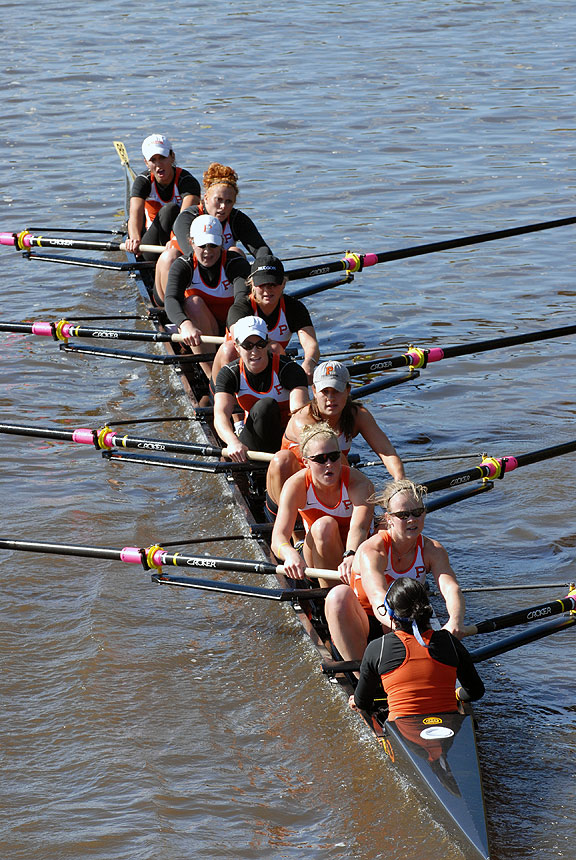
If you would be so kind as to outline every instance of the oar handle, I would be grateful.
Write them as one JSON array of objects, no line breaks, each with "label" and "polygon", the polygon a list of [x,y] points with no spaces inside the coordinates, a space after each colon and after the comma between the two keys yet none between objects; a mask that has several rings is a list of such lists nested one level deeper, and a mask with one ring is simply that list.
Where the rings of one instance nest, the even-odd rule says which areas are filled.
[{"label": "oar handle", "polygon": [[[271,453],[258,451],[247,450],[246,455],[249,459],[262,462],[270,462],[275,455]],[[227,448],[222,448],[222,456],[229,456]]]},{"label": "oar handle", "polygon": [[[166,250],[166,246],[156,245],[141,244],[139,247],[139,253],[151,253],[160,254]],[[124,251],[126,250],[126,243],[120,243],[119,248]]]},{"label": "oar handle", "polygon": [[471,625],[469,626],[465,626],[463,629],[463,638],[466,637],[470,636],[475,635],[478,633],[478,627],[475,625]]},{"label": "oar handle", "polygon": [[[330,569],[310,568],[306,568],[305,571],[306,576],[313,578],[320,578],[341,583],[342,581],[338,572]],[[283,565],[278,565],[276,568],[276,573],[285,574],[285,569]]]},{"label": "oar handle", "polygon": [[[219,345],[225,342],[225,337],[221,336],[206,335],[202,335],[200,339],[202,343],[209,344],[217,344]],[[171,342],[181,342],[184,340],[185,336],[179,333],[176,333],[171,336]]]}]

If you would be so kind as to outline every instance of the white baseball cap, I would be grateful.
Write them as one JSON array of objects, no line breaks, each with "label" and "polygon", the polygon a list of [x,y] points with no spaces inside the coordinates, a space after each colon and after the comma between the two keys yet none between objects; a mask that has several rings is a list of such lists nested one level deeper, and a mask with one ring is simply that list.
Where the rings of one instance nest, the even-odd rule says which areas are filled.
[{"label": "white baseball cap", "polygon": [[147,161],[151,159],[153,155],[158,154],[167,157],[173,149],[171,143],[165,135],[157,134],[152,134],[145,139],[142,144],[142,152],[144,157]]},{"label": "white baseball cap", "polygon": [[240,344],[244,343],[249,336],[256,336],[264,340],[268,340],[268,329],[264,318],[253,316],[248,316],[240,319],[234,324],[234,338]]},{"label": "white baseball cap", "polygon": [[328,361],[320,364],[316,367],[313,376],[313,384],[316,389],[320,391],[330,386],[340,392],[344,392],[350,381],[350,376],[348,370],[345,365],[337,361]]},{"label": "white baseball cap", "polygon": [[192,222],[190,228],[190,236],[194,244],[200,246],[211,244],[221,246],[223,242],[222,224],[216,217],[209,215],[202,215],[195,218]]}]

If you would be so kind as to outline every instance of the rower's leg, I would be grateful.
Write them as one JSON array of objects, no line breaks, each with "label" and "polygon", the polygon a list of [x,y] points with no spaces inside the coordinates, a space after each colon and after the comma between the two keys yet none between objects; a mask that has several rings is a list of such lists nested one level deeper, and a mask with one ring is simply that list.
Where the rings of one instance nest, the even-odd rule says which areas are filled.
[{"label": "rower's leg", "polygon": [[251,450],[262,451],[273,453],[280,448],[283,432],[283,426],[279,404],[274,398],[269,397],[258,400],[254,405],[245,420],[245,425],[239,436],[240,440]]},{"label": "rower's leg", "polygon": [[289,450],[281,450],[276,452],[275,456],[270,463],[267,472],[267,492],[270,498],[277,504],[279,500],[281,491],[284,484],[287,479],[298,472],[302,467],[294,454]]},{"label": "rower's leg", "polygon": [[[313,522],[306,536],[303,549],[304,557],[308,567],[312,567],[336,570],[342,559],[343,546],[337,521],[332,517],[328,515],[320,518]],[[326,588],[332,587],[333,583],[330,581],[319,579],[320,586]]]},{"label": "rower's leg", "polygon": [[339,653],[344,660],[361,660],[368,640],[369,630],[369,623],[368,618],[353,590],[347,585],[338,585],[330,591],[325,600],[325,612],[332,640]]},{"label": "rower's leg", "polygon": [[[204,301],[200,296],[193,295],[186,298],[183,304],[183,308],[186,315],[204,335],[219,335],[219,330],[218,323],[214,316]],[[201,362],[201,367],[209,380],[212,373],[212,362]],[[206,345],[200,344],[201,345],[191,347],[192,352],[196,354],[201,354],[207,351]]]},{"label": "rower's leg", "polygon": [[155,270],[155,289],[157,297],[163,302],[170,268],[172,264],[181,254],[178,249],[168,247],[158,258]]}]

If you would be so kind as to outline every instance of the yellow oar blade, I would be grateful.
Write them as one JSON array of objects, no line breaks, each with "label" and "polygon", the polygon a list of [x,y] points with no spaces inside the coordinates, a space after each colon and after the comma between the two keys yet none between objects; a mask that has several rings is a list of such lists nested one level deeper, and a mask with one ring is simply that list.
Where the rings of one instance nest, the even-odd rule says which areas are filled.
[{"label": "yellow oar blade", "polygon": [[132,180],[136,179],[136,175],[130,165],[128,156],[127,151],[123,142],[119,141],[113,141],[114,146],[122,163],[130,173]]}]

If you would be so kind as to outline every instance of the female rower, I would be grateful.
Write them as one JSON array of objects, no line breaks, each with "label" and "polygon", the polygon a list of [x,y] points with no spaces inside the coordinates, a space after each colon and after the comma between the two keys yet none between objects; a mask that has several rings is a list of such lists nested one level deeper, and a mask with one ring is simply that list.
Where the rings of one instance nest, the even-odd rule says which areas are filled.
[{"label": "female rower", "polygon": [[[150,244],[163,245],[169,240],[172,227],[178,214],[189,207],[200,203],[200,186],[197,180],[189,171],[176,167],[176,158],[170,142],[164,135],[152,134],[143,141],[142,150],[147,170],[135,178],[131,192],[126,250],[137,255],[140,244]],[[158,256],[154,254],[143,254],[146,260],[155,260]]]},{"label": "female rower", "polygon": [[[329,424],[322,422],[303,428],[301,447],[305,469],[292,476],[284,485],[272,536],[272,548],[278,558],[282,559],[287,576],[298,579],[305,577],[305,566],[337,570],[344,582],[348,582],[355,552],[367,537],[373,518],[373,505],[369,500],[373,493],[373,486],[364,474],[343,464],[337,434]],[[306,533],[302,557],[289,541],[299,514],[302,518]],[[320,580],[321,586],[333,584]]]},{"label": "female rower", "polygon": [[282,354],[289,343],[293,333],[297,333],[304,352],[304,359],[301,365],[307,374],[308,382],[312,382],[312,375],[319,358],[319,347],[315,331],[308,311],[302,302],[295,298],[283,294],[287,280],[285,276],[282,262],[272,254],[257,257],[251,267],[249,277],[244,281],[236,278],[234,303],[228,312],[227,325],[230,334],[217,352],[213,367],[213,375],[216,376],[221,367],[238,357],[234,339],[234,324],[240,319],[249,315],[259,316],[266,322],[271,351]]},{"label": "female rower", "polygon": [[347,455],[354,437],[361,435],[380,458],[393,478],[398,479],[405,477],[403,465],[387,435],[380,429],[371,413],[362,405],[351,400],[350,377],[346,366],[337,361],[327,361],[317,366],[313,376],[313,399],[303,410],[291,417],[282,440],[282,450],[277,453],[270,464],[267,475],[267,508],[274,517],[283,484],[287,479],[303,467],[299,444],[300,437],[304,426],[325,421],[338,433],[341,451]]},{"label": "female rower", "polygon": [[[236,277],[245,278],[249,271],[249,265],[243,255],[224,249],[221,222],[213,216],[202,215],[193,220],[190,230],[190,242],[192,254],[178,258],[171,268],[164,299],[166,312],[171,322],[177,326],[185,344],[196,353],[202,352],[201,335],[217,335],[223,331],[227,313],[233,302],[233,282]],[[209,379],[211,375],[211,364],[204,361],[201,366]]]},{"label": "female rower", "polygon": [[462,638],[465,602],[445,549],[440,543],[422,534],[425,518],[424,488],[407,479],[387,483],[382,493],[374,499],[386,512],[377,532],[362,545],[355,557],[349,585],[336,586],[326,598],[325,611],[333,643],[344,660],[361,660],[368,641],[391,629],[387,616],[385,598],[389,587],[396,579],[408,577],[424,583],[427,573],[431,573],[445,602],[449,618],[444,627],[457,638]]},{"label": "female rower", "polygon": [[163,297],[170,267],[181,253],[187,254],[188,238],[192,221],[200,215],[207,214],[216,217],[222,224],[224,249],[242,252],[236,245],[240,241],[254,257],[272,253],[251,219],[243,212],[234,208],[238,193],[238,175],[231,167],[213,162],[203,174],[204,195],[202,201],[180,213],[174,224],[174,236],[166,250],[159,256],[156,268],[156,290],[159,296]]},{"label": "female rower", "polygon": [[[214,416],[214,426],[218,435],[228,449],[228,456],[235,462],[246,462],[246,450],[255,450],[273,453],[278,449],[290,412],[303,406],[309,400],[306,376],[302,368],[286,357],[271,353],[269,349],[268,331],[264,320],[259,317],[249,316],[238,321],[235,326],[235,337],[240,359],[221,369],[215,381]],[[233,428],[233,416],[239,406],[244,410],[244,425],[238,436]]]},{"label": "female rower", "polygon": [[[416,579],[403,578],[393,581],[383,602],[393,631],[370,643],[362,660],[358,685],[349,700],[350,707],[354,710],[370,711],[382,685],[388,697],[389,721],[403,716],[457,712],[459,701],[468,702],[477,700],[484,695],[485,689],[469,653],[462,643],[446,629],[432,631],[430,623],[433,612],[425,588]],[[461,686],[455,690],[457,678]]]}]

